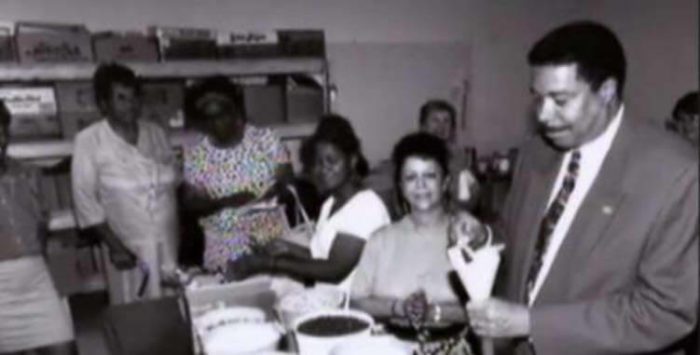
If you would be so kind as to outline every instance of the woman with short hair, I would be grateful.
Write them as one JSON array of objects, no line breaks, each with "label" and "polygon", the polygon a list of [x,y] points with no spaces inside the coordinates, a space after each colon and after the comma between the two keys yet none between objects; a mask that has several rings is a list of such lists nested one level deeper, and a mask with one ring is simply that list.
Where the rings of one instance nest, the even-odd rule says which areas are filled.
[{"label": "woman with short hair", "polygon": [[[352,290],[353,305],[371,314],[377,319],[386,323],[388,331],[406,340],[426,342],[437,348],[441,346],[460,347],[469,354],[468,348],[462,340],[466,327],[466,313],[450,275],[452,267],[447,255],[452,218],[447,211],[446,195],[449,188],[448,151],[443,140],[429,133],[415,133],[406,136],[397,143],[392,154],[395,171],[394,178],[396,186],[409,211],[401,220],[376,232],[369,241],[360,260]],[[460,218],[472,218],[465,212],[461,212]]]}]

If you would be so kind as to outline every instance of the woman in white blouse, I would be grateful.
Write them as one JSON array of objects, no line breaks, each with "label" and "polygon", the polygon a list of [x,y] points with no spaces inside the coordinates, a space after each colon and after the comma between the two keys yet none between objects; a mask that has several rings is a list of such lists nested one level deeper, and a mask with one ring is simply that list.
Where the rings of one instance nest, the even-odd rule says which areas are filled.
[{"label": "woman in white blouse", "polygon": [[379,196],[373,191],[365,188],[362,183],[362,179],[368,172],[367,163],[361,152],[360,143],[347,119],[337,115],[327,115],[322,118],[309,142],[313,148],[314,156],[312,170],[315,181],[319,190],[326,198],[322,206],[315,230],[308,249],[282,240],[277,240],[269,244],[260,252],[240,259],[229,264],[228,273],[230,278],[241,279],[257,273],[283,274],[297,279],[337,285],[341,289],[349,291],[355,268],[367,240],[374,231],[390,222],[388,211]]},{"label": "woman in white blouse", "polygon": [[107,278],[111,304],[131,303],[141,297],[155,298],[162,295],[161,277],[173,272],[176,267],[178,226],[176,216],[176,189],[179,179],[178,166],[165,130],[153,123],[140,119],[141,107],[140,85],[137,78],[132,70],[119,64],[103,64],[98,67],[93,79],[97,104],[105,118],[80,131],[75,139],[72,163],[72,188],[76,219],[79,227],[86,233],[94,235],[100,239],[106,247],[110,261],[107,265]]}]

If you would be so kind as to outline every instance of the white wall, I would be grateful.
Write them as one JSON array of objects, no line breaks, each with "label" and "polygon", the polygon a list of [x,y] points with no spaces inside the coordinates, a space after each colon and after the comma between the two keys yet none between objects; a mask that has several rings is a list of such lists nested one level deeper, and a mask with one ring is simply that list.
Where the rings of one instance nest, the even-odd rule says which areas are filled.
[{"label": "white wall", "polygon": [[610,24],[620,37],[625,48],[629,64],[628,71],[628,87],[626,98],[630,114],[646,119],[650,119],[660,123],[669,116],[677,99],[688,91],[698,89],[698,47],[699,43],[698,0],[667,0],[663,1],[645,0],[637,0],[633,2],[596,0],[591,2],[588,11],[592,17]]},{"label": "white wall", "polygon": [[330,48],[329,55],[333,81],[337,82],[339,99],[335,106],[338,111],[352,118],[357,132],[362,139],[365,153],[372,162],[389,157],[391,149],[401,136],[413,131],[417,128],[419,107],[428,98],[438,97],[449,99],[455,103],[459,103],[462,95],[463,81],[468,77],[469,57],[469,47],[459,43],[442,43],[436,44],[422,43],[348,43],[334,45]]}]

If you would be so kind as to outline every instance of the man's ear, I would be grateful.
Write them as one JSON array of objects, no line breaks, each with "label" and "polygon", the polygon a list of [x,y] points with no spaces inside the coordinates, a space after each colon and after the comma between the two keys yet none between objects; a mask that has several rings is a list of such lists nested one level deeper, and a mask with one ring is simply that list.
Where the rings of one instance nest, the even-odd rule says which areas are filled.
[{"label": "man's ear", "polygon": [[600,88],[599,93],[603,99],[606,104],[610,103],[617,94],[617,88],[618,84],[616,79],[612,78],[608,78],[602,83]]}]

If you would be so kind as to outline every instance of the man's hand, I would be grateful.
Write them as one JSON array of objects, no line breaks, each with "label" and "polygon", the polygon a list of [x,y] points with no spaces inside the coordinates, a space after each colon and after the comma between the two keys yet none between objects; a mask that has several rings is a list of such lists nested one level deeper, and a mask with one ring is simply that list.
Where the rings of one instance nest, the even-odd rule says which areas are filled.
[{"label": "man's hand", "polygon": [[451,216],[449,233],[450,242],[453,244],[458,244],[465,243],[474,250],[475,250],[485,245],[488,241],[488,233],[485,226],[477,219],[469,213],[465,211],[458,211],[455,215]]},{"label": "man's hand", "polygon": [[122,246],[114,246],[110,248],[109,255],[111,261],[117,269],[122,271],[132,269],[136,266],[137,259],[135,254],[125,246],[121,245]]},{"label": "man's hand", "polygon": [[530,332],[530,316],[529,309],[524,305],[512,303],[497,299],[492,298],[487,300],[478,302],[471,302],[467,304],[467,310],[469,317],[471,326],[478,335],[495,338],[504,337],[508,338],[529,336]]}]

